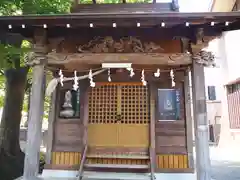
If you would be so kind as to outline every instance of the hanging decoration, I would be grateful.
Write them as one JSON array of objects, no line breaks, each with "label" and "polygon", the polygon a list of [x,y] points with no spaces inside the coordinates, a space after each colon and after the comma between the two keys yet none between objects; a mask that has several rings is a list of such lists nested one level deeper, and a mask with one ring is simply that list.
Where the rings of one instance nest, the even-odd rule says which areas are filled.
[{"label": "hanging decoration", "polygon": [[108,70],[108,81],[111,82],[111,76],[110,67]]},{"label": "hanging decoration", "polygon": [[130,73],[130,77],[133,77],[135,74],[133,68],[127,68],[127,69]]},{"label": "hanging decoration", "polygon": [[171,68],[170,75],[172,82],[172,87],[175,87],[175,81],[174,76],[174,72]]},{"label": "hanging decoration", "polygon": [[78,83],[77,71],[74,71],[74,83],[73,88],[76,92],[78,88],[79,88]]},{"label": "hanging decoration", "polygon": [[155,77],[160,77],[160,69],[158,68],[156,72],[154,74]]},{"label": "hanging decoration", "polygon": [[142,76],[141,75],[141,80],[144,86],[148,85],[147,84],[147,81],[145,80],[144,69],[143,69],[141,74]]},{"label": "hanging decoration", "polygon": [[[110,68],[106,68],[108,69],[94,69],[97,71],[93,73],[92,70],[93,69],[90,69],[88,74],[82,76],[78,76],[77,78],[77,71],[74,71],[74,77],[64,77],[61,68],[59,71],[59,78],[55,78],[50,81],[47,87],[46,91],[46,95],[50,96],[51,94],[56,88],[59,82],[63,87],[63,83],[66,81],[74,81],[73,89],[77,91],[77,90],[79,87],[79,82],[77,81],[88,78],[90,81],[90,85],[91,87],[95,87],[96,84],[95,83],[93,80],[93,76],[97,75],[107,70],[108,70],[108,81],[110,82],[112,81],[111,77],[111,73]],[[172,87],[175,87],[175,76],[174,71],[173,69],[169,70],[164,70],[157,69],[157,70],[154,74],[155,77],[160,77],[160,74],[163,72],[170,72]],[[135,71],[141,71],[141,81],[144,86],[148,85],[147,84],[147,82],[145,78],[145,70],[143,69],[135,69]],[[127,68],[127,69],[130,73],[130,77],[133,77],[135,74],[133,70],[133,68]],[[182,67],[180,68],[174,70],[186,70],[186,67]],[[152,73],[152,70],[148,70],[146,71],[151,71]]]},{"label": "hanging decoration", "polygon": [[133,77],[135,74],[133,70],[133,68],[131,68],[130,71],[130,77]]},{"label": "hanging decoration", "polygon": [[89,72],[89,77],[88,77],[90,80],[90,85],[91,87],[95,87],[95,82],[93,80],[93,76],[91,68]]},{"label": "hanging decoration", "polygon": [[[49,96],[53,93],[56,88],[59,82],[60,83],[61,83],[60,80],[60,78],[55,78],[51,80],[48,85],[46,91],[46,95]],[[99,70],[91,74],[91,77],[95,76],[105,71],[106,71],[106,69],[103,69]],[[85,75],[77,77],[79,82],[80,79],[81,80],[88,78],[89,78],[89,74],[88,74],[86,75]],[[63,82],[67,81],[71,81],[74,80],[74,77],[64,77],[63,81],[62,82],[63,84]],[[94,85],[94,82],[92,82],[92,85]]]},{"label": "hanging decoration", "polygon": [[59,77],[60,81],[61,86],[63,86],[63,82],[64,78],[61,68],[59,72],[60,79]]}]

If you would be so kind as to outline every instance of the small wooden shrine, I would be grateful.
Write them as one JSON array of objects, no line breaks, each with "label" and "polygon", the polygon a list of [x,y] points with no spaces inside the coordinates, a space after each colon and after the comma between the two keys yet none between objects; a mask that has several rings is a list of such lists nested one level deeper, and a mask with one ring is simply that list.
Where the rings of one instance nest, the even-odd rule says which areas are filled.
[{"label": "small wooden shrine", "polygon": [[73,172],[80,179],[85,176],[87,172],[121,172],[150,173],[149,179],[164,179],[160,173],[170,174],[175,173],[174,179],[180,177],[179,173],[185,173],[194,174],[192,126],[189,85],[189,71],[192,75],[196,155],[196,172],[199,180],[210,180],[210,165],[208,143],[208,127],[206,113],[204,78],[204,66],[214,66],[214,57],[211,53],[204,50],[210,40],[220,36],[222,32],[239,28],[239,12],[223,13],[186,13],[172,12],[178,8],[174,0],[173,3],[151,4],[79,5],[74,8],[72,14],[58,15],[0,17],[0,29],[6,33],[19,33],[33,42],[33,52],[29,56],[29,63],[33,68],[33,82],[28,130],[28,141],[26,151],[25,166],[23,179],[28,180],[38,175],[38,158],[40,142],[41,122],[45,83],[45,70],[50,70],[55,78],[48,84],[46,92],[52,96],[52,103],[49,118],[49,128],[45,170],[43,174],[57,172],[59,176],[67,172]]}]

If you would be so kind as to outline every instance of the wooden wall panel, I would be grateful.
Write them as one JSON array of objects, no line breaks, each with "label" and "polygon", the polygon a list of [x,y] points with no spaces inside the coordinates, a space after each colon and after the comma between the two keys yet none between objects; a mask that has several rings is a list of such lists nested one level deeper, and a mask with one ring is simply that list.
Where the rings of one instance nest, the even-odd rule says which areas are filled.
[{"label": "wooden wall panel", "polygon": [[186,140],[186,132],[184,120],[178,120],[176,121],[158,121],[155,126],[156,128],[156,152],[157,154],[172,153],[178,153],[185,154],[187,153]]},{"label": "wooden wall panel", "polygon": [[68,167],[73,166],[78,166],[80,163],[81,158],[81,154],[78,152],[52,152],[52,161],[51,161],[53,166],[64,166]]},{"label": "wooden wall panel", "polygon": [[59,115],[60,104],[59,102],[60,94],[60,90],[63,89],[71,89],[72,87],[72,82],[64,83],[64,87],[58,87],[57,97],[58,101],[56,109],[56,119],[53,126],[54,127],[53,138],[53,144],[52,151],[55,152],[81,152],[83,147],[83,127],[84,107],[84,96],[86,92],[86,86],[88,86],[88,82],[87,84],[86,81],[82,80],[80,84],[80,116],[81,117],[72,119],[64,118],[60,118]]},{"label": "wooden wall panel", "polygon": [[81,152],[82,142],[83,129],[83,125],[81,124],[79,119],[75,120],[69,119],[61,119],[63,120],[58,120],[55,124],[55,131],[54,135],[55,137],[53,145],[53,151],[60,151]]},{"label": "wooden wall panel", "polygon": [[[171,146],[169,147],[176,146],[185,146],[186,142],[185,140],[185,136],[157,136],[156,141],[157,144],[161,144],[161,146]],[[160,151],[161,153],[161,148]]]},{"label": "wooden wall panel", "polygon": [[184,169],[188,168],[188,159],[187,155],[175,154],[160,154],[162,155],[157,155],[157,168],[160,169]]},{"label": "wooden wall panel", "polygon": [[[156,160],[158,170],[159,169],[184,169],[188,168],[188,159],[187,155],[177,154],[160,154],[162,155],[157,155]],[[77,170],[80,163],[81,158],[81,154],[77,152],[52,152],[52,167],[65,167],[69,169],[73,169]],[[114,159],[94,158],[89,158],[88,157],[87,162],[93,164],[99,163],[97,164],[148,164],[150,160],[143,160],[135,159],[137,160],[127,159]]]},{"label": "wooden wall panel", "polygon": [[[178,170],[178,172],[185,172],[186,169],[189,169],[188,162],[187,148],[186,137],[186,127],[185,112],[184,89],[184,72],[179,72],[176,76],[176,88],[180,89],[180,94],[181,98],[180,103],[180,113],[181,117],[180,120],[172,121],[161,121],[157,113],[157,109],[156,110],[155,132],[156,144],[156,161],[157,165],[156,167],[157,171],[169,170],[169,172],[174,172],[172,171]],[[171,88],[171,78],[165,77],[165,82],[156,86],[156,92],[158,88]],[[156,103],[156,108],[158,109],[157,104]]]},{"label": "wooden wall panel", "polygon": [[[78,152],[52,152],[52,158],[51,162],[52,162],[50,166],[48,164],[46,168],[57,169],[67,169],[78,170],[80,165],[81,158],[81,154]],[[110,158],[92,157],[88,157],[86,160],[87,163],[92,164],[135,164],[141,165],[139,164],[149,164],[149,160],[147,159],[136,159],[128,158],[124,159],[124,158],[119,159],[115,158]]]},{"label": "wooden wall panel", "polygon": [[[183,84],[184,76],[184,72],[179,72],[175,75],[176,83],[176,88],[180,89],[180,105],[181,107],[180,112],[181,118],[180,120],[172,121],[161,121],[159,118],[158,111],[156,108],[156,120],[155,126],[156,144],[156,154],[177,154],[175,153],[182,154],[187,154],[186,131],[185,111],[184,90],[184,82]],[[157,88],[172,88],[171,85],[171,79],[169,79],[166,75],[164,83],[160,84],[156,86],[156,92],[154,93],[157,93]],[[157,105],[156,103],[156,107],[158,109]]]},{"label": "wooden wall panel", "polygon": [[144,165],[149,164],[149,160],[147,159],[133,159],[125,158],[127,159],[121,158],[123,159],[111,158],[87,158],[87,163],[92,164],[127,164],[131,165],[132,164],[137,165],[135,164],[140,165]]}]

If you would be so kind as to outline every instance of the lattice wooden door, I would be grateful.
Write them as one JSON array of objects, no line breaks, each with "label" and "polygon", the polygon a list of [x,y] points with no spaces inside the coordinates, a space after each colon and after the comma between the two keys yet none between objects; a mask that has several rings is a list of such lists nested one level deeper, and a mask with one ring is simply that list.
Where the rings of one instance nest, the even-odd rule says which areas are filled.
[{"label": "lattice wooden door", "polygon": [[150,122],[149,101],[148,88],[138,83],[109,83],[107,84],[100,84],[94,88],[93,87],[89,93],[89,116],[88,139],[88,146],[89,144],[91,154],[97,154],[102,157],[102,155],[126,155],[130,156],[139,155],[148,155],[149,139],[149,126]]}]

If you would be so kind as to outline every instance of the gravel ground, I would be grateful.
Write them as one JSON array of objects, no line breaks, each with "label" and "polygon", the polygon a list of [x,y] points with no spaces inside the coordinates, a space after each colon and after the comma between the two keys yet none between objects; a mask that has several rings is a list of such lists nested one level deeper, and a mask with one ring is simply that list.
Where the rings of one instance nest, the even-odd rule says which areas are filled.
[{"label": "gravel ground", "polygon": [[240,180],[240,148],[233,147],[231,148],[219,149],[214,147],[210,147],[210,151],[211,163],[212,167],[211,169],[212,179],[215,180]]}]

